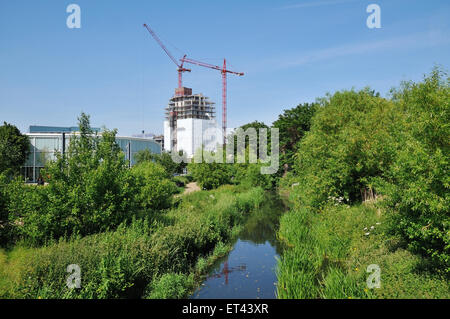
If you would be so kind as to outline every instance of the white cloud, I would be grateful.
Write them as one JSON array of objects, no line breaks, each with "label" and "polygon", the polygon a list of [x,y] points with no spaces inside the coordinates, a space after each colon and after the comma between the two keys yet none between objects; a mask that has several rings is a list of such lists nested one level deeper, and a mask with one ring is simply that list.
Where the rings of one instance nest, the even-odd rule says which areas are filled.
[{"label": "white cloud", "polygon": [[391,38],[390,39],[345,45],[312,51],[298,56],[293,56],[283,59],[284,63],[277,65],[281,68],[305,65],[306,64],[345,56],[372,53],[397,49],[407,49],[411,50],[415,48],[429,47],[442,44],[450,43],[450,38],[441,32],[436,30],[437,31],[424,32],[413,34],[407,36]]}]

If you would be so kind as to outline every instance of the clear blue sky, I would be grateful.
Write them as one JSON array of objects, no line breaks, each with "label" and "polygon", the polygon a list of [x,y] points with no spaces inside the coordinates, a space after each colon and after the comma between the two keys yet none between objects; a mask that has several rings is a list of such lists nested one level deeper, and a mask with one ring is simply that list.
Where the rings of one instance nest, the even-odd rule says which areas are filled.
[{"label": "clear blue sky", "polygon": [[[70,126],[75,124],[81,110],[91,115],[92,125],[118,129],[121,136],[138,133],[144,128],[146,132],[163,133],[163,111],[177,84],[177,69],[141,25],[146,22],[156,31],[177,58],[184,53],[193,58],[220,65],[225,56],[231,69],[245,73],[244,77],[228,76],[228,127],[235,127],[257,119],[270,125],[283,110],[304,102],[311,102],[327,92],[369,86],[385,95],[402,80],[419,80],[438,63],[448,70],[450,59],[450,2],[446,0],[294,0],[287,1],[247,0],[198,1],[50,0],[34,1],[0,0],[0,120],[15,124],[24,132],[32,125]],[[195,92],[207,95],[217,104],[219,123],[221,118],[221,78],[219,72],[192,65],[192,73],[185,73],[184,84]],[[366,8],[371,2],[381,6],[381,29],[368,29]],[[74,2],[81,7],[81,29],[68,29],[66,7]]]}]

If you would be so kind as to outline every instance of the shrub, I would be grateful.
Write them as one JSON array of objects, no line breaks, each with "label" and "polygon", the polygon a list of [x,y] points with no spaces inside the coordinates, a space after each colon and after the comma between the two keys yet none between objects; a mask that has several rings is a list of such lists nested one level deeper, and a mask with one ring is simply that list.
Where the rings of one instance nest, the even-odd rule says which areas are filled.
[{"label": "shrub", "polygon": [[[187,165],[183,160],[181,163],[177,163],[172,160],[172,156],[170,152],[162,152],[161,154],[151,153],[148,149],[142,150],[136,153],[135,158],[136,162],[139,164],[143,162],[154,162],[164,167],[168,174],[172,176],[175,174],[182,174]],[[180,151],[178,155],[183,158],[183,151]]]},{"label": "shrub", "polygon": [[186,294],[194,285],[194,281],[193,276],[189,276],[182,274],[178,273],[169,273],[163,275],[159,279],[154,281],[149,288],[147,295],[149,299],[179,299],[184,298]]},{"label": "shrub", "polygon": [[226,163],[217,163],[212,161],[212,156],[206,152],[202,154],[202,150],[196,151],[195,157],[199,163],[193,162],[188,164],[188,172],[199,185],[202,188],[208,190],[216,188],[222,185],[231,183],[231,179],[232,175],[231,165]]},{"label": "shrub", "polygon": [[152,162],[143,162],[132,168],[132,173],[136,181],[136,186],[138,191],[135,197],[135,201],[139,204],[142,209],[147,210],[158,210],[170,207],[172,200],[172,195],[176,193],[177,189],[175,183],[170,180],[168,175],[164,168],[160,165]]},{"label": "shrub", "polygon": [[380,176],[390,167],[397,147],[392,132],[395,127],[399,115],[392,102],[378,96],[367,89],[361,91],[346,91],[338,92],[321,100],[320,106],[312,119],[311,129],[301,141],[296,155],[295,172],[298,176],[300,185],[296,188],[299,202],[304,205],[318,207],[324,204],[329,197],[342,197],[351,202],[361,200],[361,193],[366,189],[372,187],[369,182],[370,177]]},{"label": "shrub", "polygon": [[401,145],[396,155],[393,165],[383,178],[375,179],[379,191],[386,195],[386,202],[393,210],[391,225],[394,232],[401,235],[407,242],[411,250],[429,257],[450,272],[450,240],[449,231],[450,219],[448,209],[450,205],[449,187],[450,189],[449,166],[450,145],[448,139],[450,131],[450,98],[449,79],[444,77],[443,73],[436,69],[420,83],[404,82],[401,88],[393,93],[393,99],[405,114],[404,120],[397,125],[403,129],[399,133]]},{"label": "shrub", "polygon": [[264,164],[234,164],[234,178],[233,182],[236,183],[241,184],[246,187],[261,187],[267,190],[272,189],[274,182],[274,177],[270,174],[261,174],[261,168]]}]

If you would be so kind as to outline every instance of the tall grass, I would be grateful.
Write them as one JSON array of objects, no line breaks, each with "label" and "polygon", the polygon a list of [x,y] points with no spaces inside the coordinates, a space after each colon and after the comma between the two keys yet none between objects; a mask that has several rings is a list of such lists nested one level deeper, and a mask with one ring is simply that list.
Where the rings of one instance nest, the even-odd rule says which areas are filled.
[{"label": "tall grass", "polygon": [[[228,242],[233,234],[233,230],[241,224],[246,214],[259,205],[263,198],[263,190],[259,188],[247,190],[228,186],[213,191],[193,193],[183,197],[178,207],[170,210],[155,222],[150,222],[144,219],[135,220],[129,225],[122,224],[118,229],[81,238],[62,239],[58,242],[40,248],[28,249],[17,247],[11,251],[0,253],[0,298],[122,298],[126,297],[137,298],[145,295],[154,298],[177,298],[189,291],[192,284],[189,274],[195,271],[195,266],[199,258],[205,258],[213,251],[217,244]],[[78,264],[81,269],[81,289],[68,289],[65,281],[69,275],[66,271],[68,264]],[[171,281],[185,288],[175,289],[169,288]]]},{"label": "tall grass", "polygon": [[[364,298],[450,298],[448,279],[444,274],[428,271],[422,258],[409,252],[403,248],[400,241],[387,235],[386,217],[373,204],[361,204],[356,206],[338,205],[328,205],[318,213],[305,208],[295,208],[282,217],[278,236],[285,242],[287,246],[278,262],[277,274],[278,278],[277,294],[279,298],[337,298],[341,299]],[[381,288],[368,289],[366,281],[369,274],[366,270],[369,264],[378,264],[381,270]]]}]

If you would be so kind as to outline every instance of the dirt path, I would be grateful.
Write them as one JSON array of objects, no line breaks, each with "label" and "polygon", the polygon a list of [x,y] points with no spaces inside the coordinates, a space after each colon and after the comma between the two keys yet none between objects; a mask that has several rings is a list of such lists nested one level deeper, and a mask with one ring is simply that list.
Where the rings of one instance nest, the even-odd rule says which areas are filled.
[{"label": "dirt path", "polygon": [[197,182],[192,182],[187,184],[185,189],[183,195],[186,194],[197,191],[201,190],[199,186],[195,183]]}]

